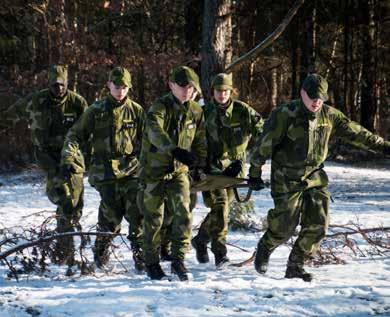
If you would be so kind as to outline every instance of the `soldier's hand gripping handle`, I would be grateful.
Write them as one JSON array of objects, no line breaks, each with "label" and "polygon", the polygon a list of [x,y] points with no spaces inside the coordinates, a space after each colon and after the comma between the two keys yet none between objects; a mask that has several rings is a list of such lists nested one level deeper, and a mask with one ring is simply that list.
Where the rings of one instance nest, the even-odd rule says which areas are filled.
[{"label": "soldier's hand gripping handle", "polygon": [[249,188],[255,191],[258,191],[263,189],[268,186],[264,183],[264,182],[261,177],[249,177],[248,182]]},{"label": "soldier's hand gripping handle", "polygon": [[197,163],[197,156],[187,150],[177,147],[172,152],[173,157],[180,162],[186,165],[191,169],[195,167]]},{"label": "soldier's hand gripping handle", "polygon": [[240,160],[234,160],[227,168],[223,170],[223,175],[231,177],[237,177],[240,173],[242,169],[242,161]]}]

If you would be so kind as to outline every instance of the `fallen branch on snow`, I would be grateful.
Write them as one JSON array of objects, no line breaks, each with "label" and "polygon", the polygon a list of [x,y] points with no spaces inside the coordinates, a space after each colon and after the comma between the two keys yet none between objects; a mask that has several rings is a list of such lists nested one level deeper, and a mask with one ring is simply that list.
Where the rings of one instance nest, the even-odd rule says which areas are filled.
[{"label": "fallen branch on snow", "polygon": [[63,233],[53,234],[48,236],[42,237],[36,240],[20,244],[8,250],[1,253],[0,254],[0,260],[4,259],[10,255],[23,250],[27,248],[32,247],[55,240],[67,237],[74,236],[126,236],[125,234],[106,232],[65,232],[67,233]]},{"label": "fallen branch on snow", "polygon": [[[330,229],[341,229],[345,230],[326,235],[316,256],[311,262],[315,265],[320,265],[329,263],[340,264],[345,264],[345,261],[338,256],[337,255],[336,249],[348,248],[356,255],[365,256],[375,254],[385,256],[390,250],[390,227],[361,228],[359,225],[353,224],[351,225],[330,225]],[[355,240],[350,239],[350,235],[360,234],[363,239],[371,246],[371,250],[365,252],[359,248]],[[249,265],[254,261],[256,252],[256,250],[249,258],[237,263],[232,263],[231,266],[238,267]],[[382,235],[376,238],[368,236],[371,233],[379,233]],[[344,238],[344,242],[338,244],[334,242],[340,237]]]}]

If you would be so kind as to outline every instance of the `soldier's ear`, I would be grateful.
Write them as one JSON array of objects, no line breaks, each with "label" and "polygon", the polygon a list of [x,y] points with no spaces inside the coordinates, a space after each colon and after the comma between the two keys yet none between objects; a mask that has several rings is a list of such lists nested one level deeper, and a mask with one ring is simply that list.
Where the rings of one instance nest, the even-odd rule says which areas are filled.
[{"label": "soldier's ear", "polygon": [[110,83],[112,82],[108,81],[106,83],[107,88],[110,89]]}]

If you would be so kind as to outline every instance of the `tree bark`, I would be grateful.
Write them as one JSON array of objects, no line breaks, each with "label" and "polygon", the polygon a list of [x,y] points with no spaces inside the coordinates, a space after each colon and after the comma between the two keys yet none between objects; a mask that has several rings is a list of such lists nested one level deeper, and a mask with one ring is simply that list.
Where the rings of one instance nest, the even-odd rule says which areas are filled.
[{"label": "tree bark", "polygon": [[210,86],[212,78],[218,73],[222,72],[231,61],[232,55],[232,24],[231,13],[232,0],[205,0],[204,5],[203,21],[202,40],[202,56],[201,75],[202,79],[201,84],[203,95],[206,101],[208,101],[210,92]]},{"label": "tree bark", "polygon": [[314,73],[316,70],[315,64],[316,54],[315,55],[316,47],[316,1],[314,1],[309,4],[305,15],[303,19],[303,35],[300,42],[301,46],[301,56],[300,79],[301,84],[309,73]]},{"label": "tree bark", "polygon": [[362,0],[361,4],[361,8],[364,15],[363,36],[362,69],[361,102],[361,116],[360,123],[366,128],[371,131],[375,131],[375,119],[378,107],[377,106],[377,93],[376,88],[377,84],[376,73],[376,31],[374,19],[376,0]]},{"label": "tree bark", "polygon": [[52,29],[50,33],[51,41],[53,44],[51,47],[51,63],[49,64],[54,64],[65,63],[64,56],[64,34],[67,28],[67,25],[65,17],[65,0],[51,0],[49,6],[50,4],[50,25]]}]

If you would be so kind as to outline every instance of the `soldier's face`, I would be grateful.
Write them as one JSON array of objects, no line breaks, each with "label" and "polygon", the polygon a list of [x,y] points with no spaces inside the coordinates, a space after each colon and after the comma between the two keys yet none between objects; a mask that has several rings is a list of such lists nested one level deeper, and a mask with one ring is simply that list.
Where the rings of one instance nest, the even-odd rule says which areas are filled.
[{"label": "soldier's face", "polygon": [[191,100],[194,92],[194,87],[191,85],[181,86],[173,82],[169,82],[169,86],[173,95],[177,98],[180,103],[182,104]]},{"label": "soldier's face", "polygon": [[215,100],[218,104],[225,104],[229,101],[231,94],[231,90],[221,90],[213,89],[213,96]]},{"label": "soldier's face", "polygon": [[66,92],[67,88],[67,84],[57,82],[51,85],[50,86],[50,90],[53,95],[58,98],[58,97],[60,98],[64,96]]},{"label": "soldier's face", "polygon": [[124,85],[118,86],[113,83],[111,81],[107,83],[107,87],[108,87],[113,98],[118,101],[122,101],[127,95],[129,90],[129,87]]},{"label": "soldier's face", "polygon": [[320,110],[321,109],[324,102],[322,99],[312,99],[308,96],[306,91],[303,89],[301,89],[301,97],[304,104],[307,109],[312,112],[316,112]]}]

